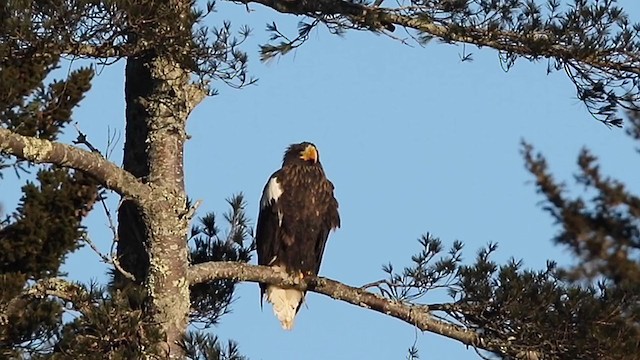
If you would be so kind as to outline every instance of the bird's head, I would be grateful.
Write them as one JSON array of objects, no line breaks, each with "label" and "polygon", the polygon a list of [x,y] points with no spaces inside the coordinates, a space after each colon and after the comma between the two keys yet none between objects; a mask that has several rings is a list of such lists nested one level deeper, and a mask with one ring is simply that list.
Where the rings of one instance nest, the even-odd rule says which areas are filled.
[{"label": "bird's head", "polygon": [[293,144],[288,147],[284,155],[283,161],[283,165],[319,165],[319,154],[317,149],[315,145],[311,143],[307,142],[303,142],[298,144]]}]

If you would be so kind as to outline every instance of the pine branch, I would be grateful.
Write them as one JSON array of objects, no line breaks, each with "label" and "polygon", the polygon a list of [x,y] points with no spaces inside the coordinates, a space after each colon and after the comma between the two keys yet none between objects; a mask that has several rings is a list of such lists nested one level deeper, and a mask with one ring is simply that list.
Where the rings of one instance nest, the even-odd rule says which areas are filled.
[{"label": "pine branch", "polygon": [[93,177],[107,188],[115,191],[123,196],[138,199],[147,198],[151,192],[150,188],[141,182],[128,172],[104,158],[99,154],[86,151],[75,147],[60,143],[21,135],[6,129],[0,129],[0,151],[34,163],[46,163],[71,168],[85,172]]},{"label": "pine branch", "polygon": [[[397,1],[393,7],[379,7],[358,1],[332,0],[235,0],[244,3],[259,3],[282,13],[306,16],[315,20],[310,23],[301,20],[298,30],[299,36],[290,41],[277,30],[276,24],[268,25],[267,30],[272,34],[271,43],[261,46],[261,57],[263,61],[285,54],[308,40],[308,33],[319,23],[325,24],[330,32],[339,35],[350,29],[385,34],[392,38],[396,38],[392,33],[397,26],[402,27],[418,44],[423,45],[434,39],[446,43],[488,47],[498,51],[501,66],[506,72],[513,67],[519,58],[532,62],[547,60],[547,72],[563,71],[576,88],[576,94],[594,118],[609,126],[621,127],[622,123],[619,113],[619,109],[636,110],[640,109],[640,88],[637,80],[640,73],[639,39],[640,35],[640,24],[630,22],[629,17],[613,0],[599,1],[576,1],[574,5],[561,7],[559,1],[548,1],[546,7],[536,1],[465,1],[429,0]],[[471,59],[470,54],[464,54],[463,61]]]},{"label": "pine branch", "polygon": [[[524,36],[513,31],[483,28],[482,26],[472,27],[464,27],[457,24],[450,27],[438,23],[424,13],[422,8],[416,7],[414,11],[409,7],[398,9],[378,7],[374,4],[369,6],[338,0],[311,1],[267,0],[246,0],[242,3],[257,3],[270,7],[279,12],[300,15],[340,15],[348,19],[352,24],[368,29],[382,30],[388,23],[416,30],[448,42],[465,43],[482,47],[487,47],[523,56],[554,58],[565,60],[573,57],[567,51],[567,46],[561,43],[553,44],[554,35],[546,32],[537,32]],[[610,52],[603,51],[602,54],[596,51],[585,57],[574,59],[583,64],[605,71],[614,70],[626,73],[640,74],[640,58],[636,52],[618,53],[619,57],[612,59]]]},{"label": "pine branch", "polygon": [[25,306],[21,300],[29,298],[38,298],[55,297],[65,302],[72,303],[77,310],[84,312],[90,310],[86,302],[90,298],[90,294],[86,290],[80,286],[59,278],[51,278],[38,281],[32,286],[26,289],[18,296],[11,299],[0,311],[0,326],[6,326],[10,315],[16,312],[20,308]]},{"label": "pine branch", "polygon": [[96,46],[88,44],[78,43],[69,43],[66,48],[62,50],[62,54],[76,56],[82,58],[105,59],[111,58],[116,59],[122,58],[144,49],[137,49],[133,47],[128,47],[116,45],[102,46]]},{"label": "pine branch", "polygon": [[[501,354],[509,353],[509,343],[498,339],[489,339],[482,336],[461,326],[452,324],[432,317],[428,307],[423,305],[418,305],[390,300],[362,289],[346,285],[337,281],[322,277],[309,277],[302,280],[295,277],[290,277],[269,267],[244,264],[236,262],[209,262],[201,264],[190,266],[187,275],[190,285],[193,285],[218,279],[232,279],[238,281],[260,282],[291,287],[314,292],[364,308],[373,310],[398,319],[418,328],[423,331],[427,331],[456,340],[466,345]],[[519,351],[509,355],[517,359],[530,359],[532,354]]]}]

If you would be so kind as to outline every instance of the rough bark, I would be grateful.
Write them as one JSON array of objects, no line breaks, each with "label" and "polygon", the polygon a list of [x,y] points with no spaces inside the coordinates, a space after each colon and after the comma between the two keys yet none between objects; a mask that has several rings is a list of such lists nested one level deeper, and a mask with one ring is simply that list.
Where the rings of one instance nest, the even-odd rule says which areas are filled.
[{"label": "rough bark", "polygon": [[[128,56],[125,75],[126,126],[123,167],[152,189],[152,199],[144,204],[127,201],[122,202],[119,210],[118,245],[117,251],[122,268],[134,275],[137,283],[144,286],[147,292],[146,310],[165,335],[166,341],[158,345],[168,358],[182,358],[184,354],[179,344],[188,325],[189,291],[186,273],[188,264],[187,239],[190,213],[184,188],[183,151],[186,138],[186,121],[191,111],[204,97],[202,90],[190,82],[190,71],[180,63],[178,54],[189,49],[191,1],[173,0],[138,13],[133,6],[130,21],[134,24],[148,24],[138,28],[143,33],[129,32],[127,46],[131,48],[146,48],[145,44],[153,43],[159,39],[144,38],[152,35],[162,37],[161,32],[144,32],[150,26],[162,27],[176,37],[166,44]],[[122,285],[128,281],[120,275],[115,284]]]},{"label": "rough bark", "polygon": [[148,293],[148,304],[155,321],[165,333],[167,341],[163,348],[170,358],[179,358],[183,354],[178,344],[188,324],[189,297],[186,273],[188,263],[186,237],[189,227],[189,222],[184,185],[183,162],[183,150],[186,137],[185,128],[188,115],[198,102],[202,101],[203,95],[189,80],[189,73],[176,62],[153,53],[148,53],[143,56],[129,58],[127,62],[126,79],[127,123],[124,162],[124,167],[152,188],[153,198],[141,208],[138,203],[127,201],[122,202],[119,213],[119,239],[118,254],[123,268],[134,275],[138,281],[146,286]]},{"label": "rough bark", "polygon": [[[147,144],[149,133],[145,108],[142,100],[152,95],[154,89],[150,71],[145,65],[150,59],[150,55],[138,57],[133,57],[127,60],[125,75],[126,120],[123,162],[123,168],[131,173],[143,182],[147,182],[149,174],[149,158],[147,152]],[[123,200],[118,211],[118,242],[117,252],[119,260],[124,269],[134,276],[138,284],[142,284],[146,277],[149,264],[149,259],[145,246],[147,236],[143,218],[142,209],[133,201]],[[121,273],[116,275],[116,283],[126,282]]]}]

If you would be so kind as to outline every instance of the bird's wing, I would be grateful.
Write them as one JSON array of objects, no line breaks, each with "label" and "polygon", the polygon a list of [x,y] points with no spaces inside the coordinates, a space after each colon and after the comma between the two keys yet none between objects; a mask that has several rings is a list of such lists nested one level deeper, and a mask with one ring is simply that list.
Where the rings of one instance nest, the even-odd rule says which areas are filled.
[{"label": "bird's wing", "polygon": [[278,201],[283,192],[281,185],[277,178],[278,171],[271,176],[264,189],[260,203],[260,208],[256,230],[256,242],[258,257],[258,265],[271,265],[275,260],[278,250],[280,239],[279,234],[282,222],[282,213]]}]

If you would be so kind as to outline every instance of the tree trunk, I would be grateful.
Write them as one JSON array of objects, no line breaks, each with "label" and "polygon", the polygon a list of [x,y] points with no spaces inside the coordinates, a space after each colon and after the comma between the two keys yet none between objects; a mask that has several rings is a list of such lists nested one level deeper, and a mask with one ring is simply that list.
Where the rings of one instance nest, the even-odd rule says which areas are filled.
[{"label": "tree trunk", "polygon": [[134,275],[137,283],[144,284],[148,296],[145,308],[166,335],[166,342],[161,348],[170,358],[180,358],[183,354],[178,344],[188,324],[189,296],[186,274],[188,264],[186,239],[189,223],[187,215],[183,168],[183,154],[186,120],[194,104],[191,94],[192,86],[189,81],[189,74],[176,63],[152,53],[143,56],[127,59],[125,92],[127,105],[126,116],[127,120],[124,156],[124,168],[143,180],[152,188],[152,198],[142,204],[127,200],[122,203],[119,213],[119,237],[118,252],[123,268]]},{"label": "tree trunk", "polygon": [[[151,8],[133,9],[129,15],[135,32],[129,34],[129,43],[144,46],[154,43],[153,48],[127,58],[125,91],[126,105],[126,129],[124,153],[124,168],[150,187],[152,192],[148,199],[137,200],[124,199],[119,210],[118,253],[122,267],[135,276],[135,284],[143,285],[147,296],[143,307],[145,312],[164,334],[166,340],[158,346],[168,358],[181,358],[185,355],[179,344],[187,327],[190,303],[187,276],[188,259],[187,238],[190,218],[184,186],[183,152],[186,135],[186,121],[191,111],[206,95],[200,88],[190,82],[191,73],[175,55],[188,55],[192,45],[191,29],[194,19],[191,15],[191,1],[171,0]],[[121,273],[116,280],[124,280]],[[126,285],[127,281],[115,285]]]},{"label": "tree trunk", "polygon": [[[153,58],[151,54],[145,57],[127,59],[125,79],[126,123],[123,164],[123,168],[142,181],[147,182],[149,175],[149,156],[147,146],[149,131],[148,117],[145,107],[140,99],[145,99],[152,96],[153,89],[150,72],[144,64],[150,62]],[[122,267],[134,276],[137,284],[142,284],[147,275],[149,264],[149,258],[145,248],[147,236],[141,209],[133,200],[123,199],[118,214],[118,241],[117,254]],[[116,284],[123,286],[128,280],[122,273],[116,273]]]}]

